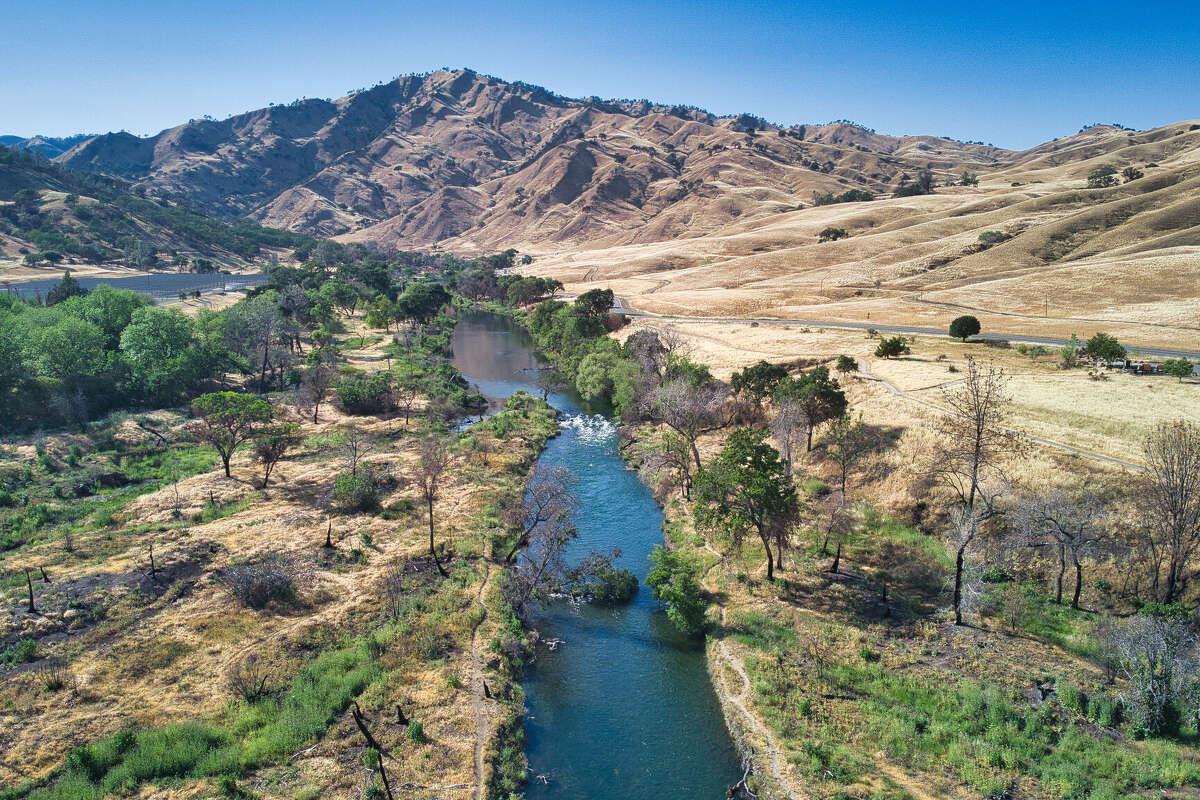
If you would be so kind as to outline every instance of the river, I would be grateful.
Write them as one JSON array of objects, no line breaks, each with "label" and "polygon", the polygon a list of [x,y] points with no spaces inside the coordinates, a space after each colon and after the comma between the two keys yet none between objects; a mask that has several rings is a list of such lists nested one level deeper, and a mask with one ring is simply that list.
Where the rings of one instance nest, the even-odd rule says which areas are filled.
[{"label": "river", "polygon": [[[741,776],[740,766],[705,668],[703,643],[679,635],[644,584],[633,601],[616,609],[557,601],[542,610],[533,621],[543,640],[558,638],[564,643],[553,651],[542,645],[524,676],[526,749],[531,771],[525,797],[579,800],[719,800]],[[579,535],[568,560],[576,560],[591,550],[622,549],[620,564],[644,579],[653,547],[662,542],[662,514],[647,487],[626,466],[618,453],[616,428],[605,417],[584,412],[577,397],[553,395],[550,402],[560,411],[562,434],[550,441],[538,461],[537,469],[565,466],[575,474],[581,507],[575,521]],[[488,314],[466,314],[454,334],[454,363],[495,404],[520,388],[538,394],[535,383],[537,363],[529,336],[505,317]]]}]

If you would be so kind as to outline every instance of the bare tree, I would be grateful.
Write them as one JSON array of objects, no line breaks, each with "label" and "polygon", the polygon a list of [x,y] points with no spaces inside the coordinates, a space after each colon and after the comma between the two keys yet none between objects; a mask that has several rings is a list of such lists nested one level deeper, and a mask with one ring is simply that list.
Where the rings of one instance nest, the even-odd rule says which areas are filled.
[{"label": "bare tree", "polygon": [[312,407],[313,412],[312,419],[313,423],[317,423],[320,406],[325,399],[337,376],[336,370],[330,360],[319,357],[314,358],[313,354],[323,352],[327,348],[321,348],[310,351],[308,368],[304,371],[301,381],[301,390]]},{"label": "bare tree", "polygon": [[696,386],[684,379],[672,379],[661,385],[654,394],[652,411],[654,418],[671,428],[683,438],[690,450],[697,470],[702,468],[699,452],[695,442],[703,430],[719,422],[719,412],[727,397],[727,387],[715,381]]},{"label": "bare tree", "polygon": [[775,412],[768,424],[773,437],[779,446],[789,475],[793,468],[793,449],[801,433],[807,428],[808,418],[800,404],[792,400],[783,400],[775,404]]},{"label": "bare tree", "polygon": [[854,519],[852,511],[843,492],[835,491],[827,495],[821,503],[821,521],[823,528],[822,554],[827,554],[830,542],[836,546],[834,558],[829,571],[834,574],[838,574],[844,545],[848,540],[853,529]]},{"label": "bare tree", "polygon": [[559,466],[536,471],[526,486],[521,502],[508,511],[506,522],[517,536],[505,558],[506,563],[514,563],[520,551],[529,547],[539,528],[549,525],[556,525],[572,516],[580,504],[571,489],[576,479],[569,469]]},{"label": "bare tree", "polygon": [[286,454],[300,445],[303,440],[299,425],[285,422],[264,426],[255,432],[253,440],[255,457],[264,467],[263,490],[267,487],[272,470]]},{"label": "bare tree", "polygon": [[1151,578],[1155,597],[1166,603],[1175,602],[1181,597],[1192,577],[1191,562],[1200,538],[1200,425],[1181,419],[1158,424],[1142,444],[1147,468],[1137,490],[1144,522],[1144,543],[1149,555],[1153,571]]},{"label": "bare tree", "polygon": [[1064,578],[1069,559],[1075,570],[1075,582],[1071,607],[1078,610],[1083,577],[1083,561],[1092,555],[1105,537],[1105,513],[1102,505],[1096,497],[1089,494],[1073,497],[1062,491],[1026,498],[1020,502],[1014,515],[1015,523],[1020,533],[1021,544],[1032,547],[1049,547],[1055,550],[1058,560],[1058,568],[1055,584],[1055,603],[1062,604]]},{"label": "bare tree", "polygon": [[435,436],[429,436],[423,441],[417,467],[416,480],[427,507],[429,532],[429,545],[430,553],[442,577],[449,577],[438,557],[435,546],[434,509],[435,501],[439,498],[442,478],[450,463],[451,457],[445,441]]},{"label": "bare tree", "polygon": [[828,444],[827,455],[838,466],[840,490],[844,496],[848,491],[848,480],[851,472],[857,464],[875,448],[876,440],[871,434],[871,430],[866,426],[861,415],[854,419],[844,415],[834,422],[827,433]]},{"label": "bare tree", "polygon": [[362,458],[370,449],[371,443],[364,433],[356,427],[352,426],[344,429],[340,446],[346,468],[355,476]]},{"label": "bare tree", "polygon": [[[943,398],[951,411],[939,418],[938,429],[940,435],[938,445],[929,467],[930,476],[955,496],[957,507],[952,514],[951,544],[955,552],[955,573],[953,604],[956,624],[962,625],[963,574],[967,550],[975,539],[983,523],[1000,512],[996,501],[1005,483],[1002,469],[1005,461],[1023,455],[1026,445],[1022,439],[1006,427],[1011,400],[1007,392],[1008,378],[1003,369],[991,366],[981,367],[973,358],[967,357],[967,378],[960,384],[944,389]],[[998,481],[989,487],[985,483]]]},{"label": "bare tree", "polygon": [[1148,613],[1141,613],[1127,620],[1113,632],[1110,641],[1121,670],[1128,681],[1124,704],[1129,711],[1131,727],[1141,735],[1152,736],[1164,733],[1173,733],[1170,709],[1185,702],[1192,689],[1193,678],[1200,669],[1200,652],[1197,648],[1197,631],[1186,610],[1177,606],[1161,606]]},{"label": "bare tree", "polygon": [[537,379],[538,388],[540,389],[543,401],[547,400],[550,394],[564,391],[567,387],[567,381],[559,370],[551,365],[538,370]]}]

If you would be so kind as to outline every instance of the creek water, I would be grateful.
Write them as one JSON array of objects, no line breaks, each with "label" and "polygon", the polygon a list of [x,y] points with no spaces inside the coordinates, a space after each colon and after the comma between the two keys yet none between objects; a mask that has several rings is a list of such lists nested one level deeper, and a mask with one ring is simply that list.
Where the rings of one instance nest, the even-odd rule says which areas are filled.
[{"label": "creek water", "polygon": [[[555,601],[541,610],[533,621],[543,640],[562,639],[555,651],[539,645],[534,662],[526,670],[523,686],[526,693],[526,751],[531,771],[525,797],[579,800],[697,800],[725,798],[727,788],[738,781],[742,773],[706,670],[702,643],[679,635],[657,605],[649,588],[642,585],[631,603],[614,608]],[[622,549],[619,564],[644,579],[653,547],[662,542],[662,514],[648,489],[623,462],[618,451],[616,429],[605,417],[586,412],[579,399],[563,394],[549,397],[560,414],[561,434],[550,441],[538,461],[537,469],[565,466],[576,475],[580,509],[575,521],[579,536],[568,558],[573,562],[591,550]],[[507,318],[489,313],[464,315],[454,331],[454,364],[494,405],[521,388],[536,394],[536,356],[528,335]]]}]

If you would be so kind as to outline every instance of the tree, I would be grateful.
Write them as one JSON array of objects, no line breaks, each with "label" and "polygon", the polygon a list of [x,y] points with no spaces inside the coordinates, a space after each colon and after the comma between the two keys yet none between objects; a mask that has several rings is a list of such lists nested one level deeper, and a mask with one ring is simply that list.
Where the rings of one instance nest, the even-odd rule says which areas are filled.
[{"label": "tree", "polygon": [[875,356],[888,359],[902,355],[909,354],[911,351],[903,336],[896,336],[881,340],[875,351]]},{"label": "tree", "polygon": [[954,338],[959,338],[965,343],[968,338],[979,333],[981,329],[980,321],[974,316],[970,315],[964,315],[956,318],[952,321],[949,327],[949,335]]},{"label": "tree", "polygon": [[1180,708],[1193,686],[1194,677],[1200,668],[1200,655],[1197,651],[1197,630],[1187,610],[1182,605],[1151,603],[1144,606],[1112,634],[1110,643],[1128,683],[1123,704],[1128,712],[1132,733],[1143,737],[1178,733]]},{"label": "tree", "polygon": [[1055,604],[1062,604],[1064,576],[1069,558],[1074,568],[1075,582],[1071,608],[1078,610],[1083,577],[1083,560],[1092,555],[1104,537],[1104,510],[1098,499],[1090,495],[1073,497],[1061,491],[1025,498],[1019,504],[1014,517],[1024,545],[1032,547],[1052,547],[1056,552],[1059,564],[1055,584]]},{"label": "tree", "polygon": [[699,563],[687,554],[657,545],[649,557],[653,565],[646,578],[646,584],[652,588],[655,598],[665,605],[668,619],[680,630],[693,636],[703,630],[706,607],[699,581]]},{"label": "tree", "polygon": [[858,363],[855,358],[847,355],[839,355],[835,367],[836,371],[845,376],[858,372]]},{"label": "tree", "polygon": [[877,443],[875,438],[860,414],[857,418],[852,419],[847,415],[843,415],[833,422],[827,434],[828,443],[827,456],[838,466],[839,484],[842,495],[847,495],[849,475],[855,466],[874,449]]},{"label": "tree", "polygon": [[845,229],[833,227],[828,227],[819,232],[819,242],[837,241],[837,240],[849,237],[849,233]]},{"label": "tree", "polygon": [[230,477],[230,460],[235,450],[252,436],[257,426],[271,420],[273,413],[270,404],[261,397],[228,391],[202,394],[192,402],[192,411],[199,419],[190,427],[196,436],[214,447],[221,459],[226,477]]},{"label": "tree", "polygon": [[773,406],[774,412],[769,421],[768,426],[775,441],[779,444],[787,473],[791,475],[793,467],[793,449],[799,432],[806,428],[808,419],[799,402],[789,399],[776,399]]},{"label": "tree", "polygon": [[578,296],[574,302],[574,306],[589,316],[601,317],[608,313],[613,307],[615,303],[614,292],[610,289],[592,289]]},{"label": "tree", "polygon": [[777,405],[794,404],[800,415],[806,429],[806,451],[811,451],[814,431],[822,423],[840,417],[846,410],[848,402],[837,381],[831,378],[827,367],[819,366],[796,377],[779,381],[774,394]]},{"label": "tree", "polygon": [[564,391],[567,387],[567,381],[559,370],[551,365],[538,370],[537,379],[537,384],[541,392],[543,401],[547,400],[550,394]]},{"label": "tree", "polygon": [[46,295],[46,305],[53,306],[71,297],[88,295],[88,290],[83,288],[75,278],[71,276],[70,270],[65,270],[59,283],[52,287]]},{"label": "tree", "polygon": [[1090,172],[1087,179],[1087,188],[1108,188],[1117,185],[1117,170],[1112,165],[1104,165]]},{"label": "tree", "polygon": [[1126,167],[1122,170],[1121,174],[1127,184],[1128,183],[1141,178],[1144,177],[1144,172],[1131,165]]},{"label": "tree", "polygon": [[788,377],[788,371],[783,365],[770,363],[765,360],[761,360],[756,364],[746,367],[743,371],[733,373],[730,382],[731,389],[736,394],[747,394],[756,404],[760,404],[765,398],[770,397],[781,380]]},{"label": "tree", "polygon": [[1068,369],[1077,366],[1078,357],[1082,344],[1076,335],[1073,333],[1068,341],[1059,349],[1062,367]]},{"label": "tree", "polygon": [[959,185],[966,186],[973,186],[978,185],[979,181],[977,174],[964,171],[961,176],[959,181]]},{"label": "tree", "polygon": [[1098,332],[1086,342],[1082,351],[1083,355],[1101,360],[1107,363],[1125,360],[1127,353],[1126,348],[1121,345],[1116,338],[1102,332]]},{"label": "tree", "polygon": [[441,309],[451,301],[451,296],[447,290],[439,284],[431,284],[420,282],[415,282],[408,285],[403,293],[396,301],[397,312],[406,318],[415,320],[421,323],[427,323],[435,317]]},{"label": "tree", "polygon": [[255,456],[264,467],[263,490],[267,487],[271,473],[276,465],[287,453],[300,445],[303,440],[299,425],[293,423],[279,423],[262,427],[253,434],[253,443]]},{"label": "tree", "polygon": [[952,513],[952,546],[955,553],[955,577],[953,604],[956,624],[962,625],[963,577],[967,551],[985,521],[1000,513],[995,503],[1001,489],[987,487],[984,483],[993,477],[1003,478],[1002,467],[1005,460],[1024,453],[1024,442],[1007,427],[1011,398],[1007,393],[1008,378],[1003,369],[991,366],[982,368],[972,357],[967,358],[967,376],[961,384],[943,389],[943,398],[950,411],[938,420],[939,443],[930,465],[930,476],[954,495],[957,504]]},{"label": "tree", "polygon": [[158,402],[168,402],[189,389],[207,374],[215,358],[196,340],[191,319],[177,310],[143,306],[133,311],[129,323],[120,336],[120,348],[132,370],[134,380],[143,396]]},{"label": "tree", "polygon": [[338,377],[334,364],[337,352],[334,348],[317,347],[310,350],[306,358],[308,366],[301,377],[301,388],[307,398],[312,405],[313,411],[312,422],[317,423],[320,406]]},{"label": "tree", "polygon": [[434,508],[435,501],[439,498],[442,478],[450,463],[451,457],[445,441],[435,436],[430,436],[423,440],[417,466],[416,481],[426,504],[428,515],[429,543],[430,554],[440,574],[444,577],[449,577],[438,557],[435,547]]},{"label": "tree", "polygon": [[719,422],[718,415],[726,397],[726,389],[720,384],[711,381],[696,387],[685,378],[673,378],[665,382],[656,390],[652,402],[652,414],[655,419],[665,424],[680,435],[690,450],[697,470],[702,467],[696,441],[702,430]]},{"label": "tree", "polygon": [[1169,375],[1176,377],[1181,383],[1183,378],[1187,377],[1193,374],[1194,366],[1192,362],[1185,357],[1175,359],[1168,359],[1163,362],[1164,371]]},{"label": "tree", "polygon": [[390,325],[396,315],[396,306],[386,295],[381,295],[372,302],[368,308],[365,320],[366,326],[377,329],[382,328],[386,331],[390,330]]},{"label": "tree", "polygon": [[1152,583],[1155,597],[1164,603],[1173,603],[1182,596],[1192,577],[1192,560],[1200,540],[1200,425],[1181,419],[1158,424],[1143,442],[1143,453],[1147,468],[1140,478],[1137,489],[1138,504],[1141,509],[1143,541],[1153,568]]},{"label": "tree", "polygon": [[579,503],[571,489],[576,480],[570,470],[564,467],[555,467],[537,471],[527,484],[520,503],[515,505],[506,515],[506,524],[516,537],[505,558],[506,563],[514,563],[519,552],[528,547],[540,528],[549,525],[558,525],[568,520],[577,511]]},{"label": "tree", "polygon": [[774,580],[774,564],[771,551],[772,537],[797,511],[799,503],[795,490],[777,451],[767,443],[764,432],[741,428],[730,434],[721,453],[697,475],[695,513],[697,522],[701,527],[726,533],[739,545],[748,529],[756,532],[766,551],[768,581]]}]

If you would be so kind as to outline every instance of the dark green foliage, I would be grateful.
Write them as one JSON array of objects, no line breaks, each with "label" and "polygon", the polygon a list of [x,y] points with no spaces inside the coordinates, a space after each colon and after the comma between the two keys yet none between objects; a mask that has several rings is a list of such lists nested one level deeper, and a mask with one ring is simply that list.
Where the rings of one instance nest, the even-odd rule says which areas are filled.
[{"label": "dark green foliage", "polygon": [[838,372],[845,375],[854,373],[858,371],[858,363],[855,358],[847,355],[839,355],[835,367]]},{"label": "dark green foliage", "polygon": [[1188,358],[1183,357],[1176,359],[1168,359],[1163,362],[1163,369],[1167,374],[1180,380],[1193,374],[1194,368],[1194,364]]},{"label": "dark green foliage", "polygon": [[837,241],[837,240],[849,237],[849,233],[845,229],[833,227],[828,227],[819,232],[819,242]]},{"label": "dark green foliage", "polygon": [[17,664],[31,662],[37,659],[37,647],[35,639],[23,639],[3,650],[0,654],[0,664]]},{"label": "dark green foliage", "polygon": [[788,377],[779,381],[774,391],[774,398],[777,404],[790,403],[797,405],[802,411],[807,433],[807,450],[811,450],[813,434],[818,426],[828,421],[837,419],[845,413],[849,402],[836,380],[831,378],[828,367],[819,366],[794,378]]},{"label": "dark green foliage", "polygon": [[366,415],[386,413],[395,407],[394,378],[384,371],[372,374],[354,373],[344,378],[334,387],[333,394],[335,403],[346,413],[356,415]]},{"label": "dark green foliage", "polygon": [[733,373],[730,380],[730,385],[733,392],[737,394],[744,393],[756,402],[760,402],[771,395],[780,381],[788,376],[787,370],[784,366],[763,360],[755,364],[747,367],[742,371]]},{"label": "dark green foliage", "polygon": [[1104,165],[1097,168],[1090,173],[1087,178],[1087,188],[1106,188],[1118,185],[1117,171],[1116,168],[1110,165]]},{"label": "dark green foliage", "polygon": [[382,483],[380,476],[368,465],[362,465],[354,472],[342,471],[336,478],[332,496],[338,507],[347,512],[357,512],[373,510],[379,503],[379,495]]},{"label": "dark green foliage", "polygon": [[689,634],[697,634],[703,630],[707,603],[702,594],[699,579],[699,565],[690,557],[678,551],[656,546],[650,557],[653,565],[646,578],[646,584],[653,589],[655,597],[665,605],[669,619],[678,629]]},{"label": "dark green foliage", "polygon": [[875,355],[882,358],[891,358],[910,353],[910,349],[906,341],[902,335],[883,339],[876,348]]},{"label": "dark green foliage", "polygon": [[[81,297],[89,293],[70,275],[70,270],[65,270],[61,281],[50,289],[46,297],[46,305],[52,306],[72,297]],[[43,252],[42,259],[49,260],[45,258],[47,254]],[[62,260],[60,256],[55,260]]]},{"label": "dark green foliage", "polygon": [[814,205],[819,206],[844,203],[857,202],[865,202],[874,200],[875,196],[870,192],[859,189],[850,189],[836,196],[831,192],[823,194],[814,192],[813,199]]},{"label": "dark green foliage", "polygon": [[952,321],[949,327],[949,335],[954,338],[958,338],[965,342],[970,337],[979,333],[982,328],[978,319],[971,315],[964,315],[956,318]]},{"label": "dark green foliage", "polygon": [[1084,356],[1101,359],[1106,362],[1123,361],[1127,354],[1126,349],[1118,342],[1116,338],[1100,331],[1088,340],[1081,351]]}]

